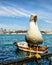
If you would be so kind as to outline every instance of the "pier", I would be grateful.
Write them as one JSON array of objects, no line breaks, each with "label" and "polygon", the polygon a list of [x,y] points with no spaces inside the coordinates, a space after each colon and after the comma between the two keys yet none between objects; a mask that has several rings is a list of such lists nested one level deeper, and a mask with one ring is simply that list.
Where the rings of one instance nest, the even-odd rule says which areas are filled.
[{"label": "pier", "polygon": [[24,63],[32,62],[36,62],[38,64],[36,65],[41,65],[41,63],[39,61],[42,59],[47,59],[48,62],[49,60],[49,65],[52,65],[52,63],[50,57],[52,57],[52,53],[46,53],[40,56],[42,57],[38,59],[34,56],[30,57],[32,58],[27,57],[19,58],[15,60],[11,60],[3,62],[0,62],[0,65],[27,65]]}]

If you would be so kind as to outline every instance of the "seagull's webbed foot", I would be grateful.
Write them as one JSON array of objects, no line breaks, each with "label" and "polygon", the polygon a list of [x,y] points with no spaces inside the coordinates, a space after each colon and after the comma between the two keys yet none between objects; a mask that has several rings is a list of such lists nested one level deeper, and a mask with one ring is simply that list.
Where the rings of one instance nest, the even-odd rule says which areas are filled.
[{"label": "seagull's webbed foot", "polygon": [[35,57],[38,58],[36,59],[41,58],[41,56],[42,55],[38,54],[38,45],[37,47],[37,51],[35,55]]},{"label": "seagull's webbed foot", "polygon": [[30,53],[29,58],[33,57],[32,53],[31,52],[32,48],[30,46]]}]

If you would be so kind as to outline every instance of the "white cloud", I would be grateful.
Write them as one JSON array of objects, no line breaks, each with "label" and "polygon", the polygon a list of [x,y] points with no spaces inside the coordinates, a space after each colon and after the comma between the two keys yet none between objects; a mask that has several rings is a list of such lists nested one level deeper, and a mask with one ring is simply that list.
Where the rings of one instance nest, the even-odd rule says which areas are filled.
[{"label": "white cloud", "polygon": [[47,23],[51,23],[52,25],[52,21],[46,20]]},{"label": "white cloud", "polygon": [[20,8],[15,8],[11,7],[7,6],[9,7],[4,6],[0,6],[0,16],[7,16],[14,17],[21,16],[19,17],[25,16],[26,17],[30,17],[31,14],[36,13],[37,14],[39,19],[42,19],[46,21],[44,22],[51,23],[52,23],[52,19],[51,16],[52,18],[52,13],[50,12],[45,11],[41,10],[40,9],[36,11],[35,9],[35,13],[33,10],[33,12],[25,10],[26,9]]},{"label": "white cloud", "polygon": [[[30,10],[29,11],[19,7],[18,9],[17,5],[14,5],[14,3],[10,3],[6,1],[3,1],[3,3],[8,4],[8,6],[0,6],[0,16],[10,16],[10,17],[17,17],[18,16],[22,17],[22,16],[25,16],[25,17],[30,17],[31,14],[37,14],[37,15],[39,19],[41,19],[44,20],[45,22],[47,22],[47,23],[52,23],[52,12],[49,12],[52,11],[52,6],[48,4],[46,4],[46,2],[43,1],[43,2],[42,1],[40,3],[37,2],[37,3],[35,3],[37,5],[37,4],[42,7],[42,9],[40,9],[40,6],[39,9],[36,10],[36,8],[34,8],[33,10],[30,11]],[[28,3],[31,3],[31,5],[30,6],[32,6],[32,4],[34,4],[34,1]],[[46,11],[47,9],[48,11]],[[40,4],[40,3],[42,3]],[[32,2],[33,2],[33,3]],[[45,9],[45,10],[44,10]]]},{"label": "white cloud", "polygon": [[37,13],[38,19],[41,19],[48,23],[52,23],[52,13],[50,12],[45,11],[41,10],[35,11],[36,15]]},{"label": "white cloud", "polygon": [[16,16],[22,16],[29,17],[30,15],[30,13],[27,13],[29,12],[23,9],[19,9],[11,7],[8,7],[0,6],[0,16],[13,16],[11,17]]}]

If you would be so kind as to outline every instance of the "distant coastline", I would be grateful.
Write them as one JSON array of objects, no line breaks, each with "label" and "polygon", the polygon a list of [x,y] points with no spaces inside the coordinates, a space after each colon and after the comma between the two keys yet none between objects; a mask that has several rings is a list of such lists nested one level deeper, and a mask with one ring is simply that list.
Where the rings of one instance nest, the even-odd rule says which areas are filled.
[{"label": "distant coastline", "polygon": [[42,34],[52,34],[52,31],[41,31]]},{"label": "distant coastline", "polygon": [[[25,30],[19,30],[17,31],[7,31],[9,32],[5,31],[3,31],[1,32],[0,30],[0,34],[26,34],[28,32]],[[52,31],[41,31],[42,34],[52,34]]]}]

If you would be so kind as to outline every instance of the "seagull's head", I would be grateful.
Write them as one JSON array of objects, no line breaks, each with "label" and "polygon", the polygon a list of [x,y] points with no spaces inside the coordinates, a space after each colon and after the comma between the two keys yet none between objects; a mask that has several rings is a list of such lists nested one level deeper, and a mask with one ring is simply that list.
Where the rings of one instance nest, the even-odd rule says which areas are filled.
[{"label": "seagull's head", "polygon": [[32,21],[36,22],[37,18],[37,15],[33,14],[30,16],[30,21]]}]

